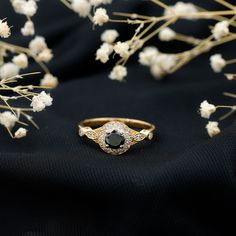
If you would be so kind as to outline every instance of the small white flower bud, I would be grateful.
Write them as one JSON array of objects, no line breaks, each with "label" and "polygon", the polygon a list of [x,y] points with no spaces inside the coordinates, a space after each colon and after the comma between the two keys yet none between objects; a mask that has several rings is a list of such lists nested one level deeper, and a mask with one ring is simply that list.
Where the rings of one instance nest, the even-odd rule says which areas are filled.
[{"label": "small white flower bud", "polygon": [[167,27],[163,29],[159,32],[159,39],[162,41],[169,41],[174,40],[176,36],[176,32],[170,28],[168,27]]},{"label": "small white flower bud", "polygon": [[8,38],[11,34],[10,27],[8,25],[6,21],[0,20],[0,37],[4,38]]},{"label": "small white flower bud", "polygon": [[34,23],[30,20],[26,21],[26,22],[23,28],[21,28],[21,32],[23,36],[31,36],[35,34]]},{"label": "small white flower bud", "polygon": [[214,72],[218,73],[221,72],[226,65],[226,61],[223,58],[221,54],[216,54],[210,57],[210,64]]},{"label": "small white flower bud", "polygon": [[19,74],[19,67],[13,63],[9,62],[4,64],[0,67],[0,78],[3,79],[7,79],[15,76]]},{"label": "small white flower bud", "polygon": [[101,38],[102,41],[110,44],[114,43],[117,38],[119,35],[119,34],[116,30],[110,29],[111,30],[106,30],[102,33]]},{"label": "small white flower bud", "polygon": [[216,23],[213,29],[212,30],[213,35],[216,40],[218,40],[228,35],[229,35],[230,31],[229,30],[229,22],[227,21],[224,21]]},{"label": "small white flower bud", "polygon": [[71,6],[74,11],[79,14],[79,16],[83,17],[83,18],[87,17],[90,13],[91,9],[91,4],[87,1],[89,0],[72,0]]},{"label": "small white flower bud", "polygon": [[110,79],[112,80],[123,81],[124,79],[127,75],[127,68],[121,65],[116,65],[118,66],[115,66],[109,76]]},{"label": "small white flower bud", "polygon": [[31,53],[37,54],[41,52],[45,49],[47,49],[47,45],[45,41],[45,38],[41,36],[37,36],[32,40],[31,40],[29,44],[29,49],[33,52]]},{"label": "small white flower bud", "polygon": [[18,66],[19,68],[24,69],[28,67],[28,56],[27,58],[26,54],[22,53],[16,56],[14,56],[12,60],[14,64]]},{"label": "small white flower bud", "polygon": [[15,124],[18,120],[18,119],[14,114],[9,111],[4,111],[6,112],[0,113],[0,124],[1,124],[5,127],[9,129],[12,129],[15,125]]},{"label": "small white flower bud", "polygon": [[26,136],[27,134],[27,129],[23,128],[20,128],[15,132],[14,137],[14,138],[19,139],[20,139]]},{"label": "small white flower bud", "polygon": [[123,58],[128,58],[129,54],[129,51],[130,47],[128,43],[126,42],[117,42],[114,47],[114,51]]},{"label": "small white flower bud", "polygon": [[53,99],[52,99],[50,95],[45,93],[45,91],[42,91],[41,93],[36,96],[35,95],[32,99],[32,101],[30,105],[33,109],[34,112],[39,112],[45,109],[46,106],[51,106],[52,104]]},{"label": "small white flower bud", "polygon": [[221,132],[220,128],[218,127],[219,123],[217,122],[211,121],[210,120],[206,126],[207,131],[209,136],[212,137],[216,136],[217,135]]},{"label": "small white flower bud", "polygon": [[145,47],[139,54],[139,63],[142,65],[146,66],[150,66],[154,61],[157,56],[158,56],[159,52],[157,48],[155,47]]},{"label": "small white flower bud", "polygon": [[53,88],[57,87],[57,86],[59,82],[58,83],[58,78],[54,76],[51,74],[48,73],[44,75],[44,77],[40,82],[40,86],[42,86],[49,87],[53,89]]},{"label": "small white flower bud", "polygon": [[204,118],[209,119],[212,114],[216,111],[216,106],[212,104],[209,104],[207,100],[203,101],[200,105],[200,111],[199,109],[202,118]]},{"label": "small white flower bud", "polygon": [[97,25],[101,26],[109,21],[109,15],[108,17],[106,9],[102,8],[98,8],[95,12],[93,19],[94,24]]},{"label": "small white flower bud", "polygon": [[47,63],[53,58],[52,50],[47,48],[46,47],[43,51],[38,54],[37,59],[40,61]]},{"label": "small white flower bud", "polygon": [[100,60],[102,63],[106,63],[109,59],[110,54],[113,52],[113,46],[107,43],[103,43],[99,49],[97,50],[96,55],[96,60]]},{"label": "small white flower bud", "polygon": [[25,1],[22,5],[21,7],[22,9],[22,14],[27,15],[25,16],[31,17],[35,15],[37,11],[37,4],[35,0],[27,0],[29,1]]}]

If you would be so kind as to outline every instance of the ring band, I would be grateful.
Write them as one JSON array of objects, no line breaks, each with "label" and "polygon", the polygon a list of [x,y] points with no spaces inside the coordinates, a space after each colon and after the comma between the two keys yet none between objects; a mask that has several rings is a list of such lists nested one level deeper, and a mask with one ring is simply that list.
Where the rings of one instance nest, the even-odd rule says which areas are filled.
[{"label": "ring band", "polygon": [[85,136],[90,139],[99,144],[103,151],[109,154],[114,155],[120,155],[128,151],[131,146],[145,139],[151,140],[153,138],[153,134],[155,130],[155,125],[141,120],[124,118],[111,118],[105,117],[103,118],[99,118],[87,119],[83,121],[79,124],[79,134],[81,137]]}]

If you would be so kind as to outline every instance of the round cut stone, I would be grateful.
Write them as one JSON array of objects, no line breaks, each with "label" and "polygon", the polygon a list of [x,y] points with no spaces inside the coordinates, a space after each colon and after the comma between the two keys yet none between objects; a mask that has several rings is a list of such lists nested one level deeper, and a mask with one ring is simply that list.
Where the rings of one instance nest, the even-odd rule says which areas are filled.
[{"label": "round cut stone", "polygon": [[107,135],[105,137],[105,142],[110,148],[114,149],[118,149],[122,147],[123,144],[124,146],[125,140],[124,136],[117,131],[115,130],[114,129],[111,133],[107,133]]}]

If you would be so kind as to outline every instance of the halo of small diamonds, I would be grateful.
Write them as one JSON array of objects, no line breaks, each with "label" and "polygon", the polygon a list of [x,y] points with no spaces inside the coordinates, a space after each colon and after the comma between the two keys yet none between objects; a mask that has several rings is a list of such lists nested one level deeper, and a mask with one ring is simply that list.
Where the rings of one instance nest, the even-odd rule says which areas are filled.
[{"label": "halo of small diamonds", "polygon": [[[128,126],[121,122],[116,121],[112,121],[103,125],[101,128],[98,139],[98,143],[103,150],[108,153],[114,155],[120,155],[128,151],[131,145],[133,140],[130,128]],[[107,135],[112,133],[114,131],[120,134],[124,139],[124,141],[120,147],[116,148],[112,148],[106,143],[106,139]]]}]

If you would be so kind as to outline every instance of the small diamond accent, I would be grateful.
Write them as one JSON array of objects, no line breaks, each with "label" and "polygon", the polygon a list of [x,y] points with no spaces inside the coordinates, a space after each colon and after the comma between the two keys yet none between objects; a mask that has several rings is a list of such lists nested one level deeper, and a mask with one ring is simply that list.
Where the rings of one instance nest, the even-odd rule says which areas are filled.
[{"label": "small diamond accent", "polygon": [[98,138],[98,136],[96,132],[92,130],[88,131],[84,134],[90,139],[94,139],[93,140]]},{"label": "small diamond accent", "polygon": [[134,141],[138,142],[144,140],[146,137],[146,135],[142,133],[139,133],[135,134],[133,138],[134,140]]}]

